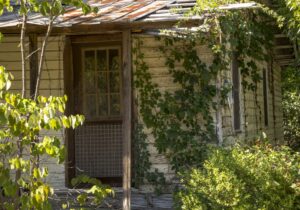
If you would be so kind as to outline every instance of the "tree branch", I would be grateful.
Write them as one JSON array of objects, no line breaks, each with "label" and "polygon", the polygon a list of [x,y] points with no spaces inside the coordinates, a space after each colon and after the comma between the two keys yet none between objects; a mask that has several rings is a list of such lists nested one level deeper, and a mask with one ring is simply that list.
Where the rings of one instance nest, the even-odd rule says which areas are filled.
[{"label": "tree branch", "polygon": [[[20,38],[21,52],[22,72],[22,98],[24,98],[26,93],[26,84],[25,80],[26,72],[26,63],[25,40],[26,29],[27,19],[27,15],[25,12],[22,16],[23,18],[22,22],[22,26]],[[21,1],[22,7],[25,7],[25,2],[23,1]]]},{"label": "tree branch", "polygon": [[48,43],[48,39],[51,33],[53,27],[53,23],[55,19],[53,16],[50,16],[49,20],[50,20],[47,30],[47,32],[44,38],[41,50],[41,53],[38,68],[38,72],[35,91],[34,98],[34,100],[36,100],[39,92],[40,81],[41,79],[41,75],[43,68],[44,61],[45,57],[45,51]]}]

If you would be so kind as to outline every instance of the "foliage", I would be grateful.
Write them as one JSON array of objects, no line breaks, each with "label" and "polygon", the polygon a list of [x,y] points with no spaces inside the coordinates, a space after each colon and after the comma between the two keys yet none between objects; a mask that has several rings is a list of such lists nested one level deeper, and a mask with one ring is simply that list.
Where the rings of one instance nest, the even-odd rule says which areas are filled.
[{"label": "foliage", "polygon": [[150,153],[148,149],[147,135],[144,133],[142,129],[143,129],[142,125],[137,123],[135,127],[134,138],[133,137],[134,147],[134,165],[133,163],[134,169],[134,185],[135,187],[139,187],[141,185],[145,184],[145,180],[148,183],[153,185],[157,194],[161,193],[165,184],[165,179],[164,174],[158,171],[158,169],[153,169],[155,170],[151,171],[151,167],[152,165],[149,159],[150,157]]},{"label": "foliage", "polygon": [[299,69],[300,59],[300,49],[296,47],[300,45],[300,5],[298,0],[275,0],[272,2],[278,6],[273,9],[273,13],[276,13],[278,25],[282,28],[284,33],[288,36],[295,47],[294,50],[295,56],[296,58],[294,63],[292,63],[287,67],[283,69],[282,74],[282,85],[283,101],[284,127],[284,137],[287,143],[294,149],[299,150],[300,146],[300,103],[299,105],[300,97],[300,73]]},{"label": "foliage", "polygon": [[294,67],[290,67],[282,71],[282,79],[283,83],[282,87],[283,91],[283,102],[284,126],[284,135],[285,139],[289,146],[299,151],[300,147],[300,71]]},{"label": "foliage", "polygon": [[[145,124],[153,132],[151,133],[155,138],[155,145],[159,153],[165,154],[170,161],[174,170],[178,171],[201,166],[205,153],[205,143],[217,143],[217,138],[212,113],[222,108],[231,88],[231,84],[227,85],[231,69],[231,58],[236,54],[242,76],[243,91],[252,91],[257,95],[257,85],[261,80],[260,73],[262,69],[258,66],[257,62],[269,60],[268,51],[271,47],[271,34],[267,29],[267,17],[261,11],[235,11],[221,12],[215,11],[204,20],[204,24],[197,33],[169,34],[161,39],[162,43],[160,50],[164,58],[169,73],[178,89],[171,91],[160,92],[157,85],[152,82],[151,74],[148,72],[149,68],[144,60],[144,55],[141,50],[142,41],[138,40],[134,50],[136,58],[135,86],[139,93],[140,113]],[[197,46],[206,44],[213,54],[212,64],[208,64],[198,56]],[[218,80],[221,85],[217,86]]]},{"label": "foliage", "polygon": [[[203,92],[200,88],[198,89],[200,81],[197,80],[202,72],[196,72],[197,67],[207,68],[197,58],[194,49],[190,54],[192,57],[189,61],[186,55],[186,64],[191,68],[181,74],[173,68],[169,68],[171,72],[177,75],[174,81],[182,85],[188,84],[189,92],[184,88],[175,92],[174,95],[169,92],[163,94],[159,92],[156,85],[151,82],[151,75],[149,74],[147,65],[143,60],[143,55],[140,50],[141,41],[139,41],[136,51],[137,60],[134,62],[137,67],[135,85],[139,91],[140,97],[140,112],[147,127],[152,129],[155,140],[155,145],[159,152],[166,154],[175,170],[179,170],[179,168],[191,164],[200,163],[198,158],[201,153],[202,144],[198,144],[200,136],[208,140],[208,139],[213,130],[211,117],[207,116],[208,123],[207,124],[208,130],[203,131],[197,122],[199,117],[198,113],[202,110],[210,109],[209,103],[201,99],[200,94],[205,93],[208,97],[212,97],[215,93],[213,86],[205,86],[203,83]],[[173,67],[172,56],[167,62]],[[207,82],[211,76],[207,73]],[[183,95],[184,91],[186,91],[186,95]]]},{"label": "foliage", "polygon": [[[48,43],[48,39],[50,35],[57,17],[64,14],[66,10],[69,6],[73,6],[81,10],[84,15],[85,15],[91,12],[98,12],[98,8],[92,7],[86,3],[82,0],[52,0],[48,1],[30,0],[15,0],[16,6],[11,6],[12,1],[3,0],[5,1],[0,1],[0,15],[2,15],[4,11],[11,12],[16,12],[13,10],[17,10],[18,14],[21,16],[22,20],[20,35],[20,49],[21,57],[22,79],[22,97],[25,97],[26,93],[25,80],[27,59],[35,53],[41,52],[38,54],[37,75],[36,81],[32,81],[35,85],[34,95],[32,97],[36,100],[39,94],[39,90],[41,79],[42,72],[44,64],[46,48]],[[34,52],[26,56],[25,43],[25,38],[28,18],[28,14],[37,13],[45,17],[46,21],[45,24],[47,28],[43,39],[41,48]]]},{"label": "foliage", "polygon": [[[4,67],[0,67],[0,125],[2,129],[0,131],[0,188],[0,205],[1,209],[50,209],[51,207],[48,198],[53,194],[53,190],[50,185],[45,182],[45,179],[48,175],[48,168],[39,161],[39,157],[46,157],[56,159],[58,163],[63,163],[65,154],[64,146],[58,138],[54,136],[47,136],[39,137],[40,131],[56,131],[65,128],[75,128],[83,123],[84,117],[80,115],[76,115],[66,116],[63,114],[65,110],[66,96],[62,97],[45,97],[39,96],[36,101],[30,99],[22,98],[20,94],[14,94],[9,91],[12,75],[6,72]],[[99,188],[95,186],[88,192],[96,194],[97,197],[106,195],[104,188]]]},{"label": "foliage", "polygon": [[286,147],[280,147],[276,148],[266,143],[258,142],[256,145],[247,147],[237,146],[230,149],[211,147],[209,153],[207,160],[203,163],[203,168],[197,169],[195,168],[183,174],[182,179],[183,188],[176,195],[179,202],[177,208],[182,209],[194,210],[207,209],[300,209],[300,198],[299,175],[300,157],[298,153],[295,153]]},{"label": "foliage", "polygon": [[298,0],[273,0],[273,4],[277,6],[273,8],[272,8],[274,12],[276,12],[278,16],[277,21],[279,26],[283,27],[284,31],[288,36],[291,40],[300,42],[299,41],[300,29],[300,5]]},{"label": "foliage", "polygon": [[90,189],[85,190],[85,192],[78,195],[77,198],[78,203],[82,206],[87,205],[85,204],[89,203],[89,205],[99,205],[102,203],[103,199],[109,195],[114,195],[114,191],[109,187],[102,184],[99,180],[95,178],[91,178],[85,175],[81,175],[74,178],[72,179],[71,184],[75,187],[82,185],[91,185]]},{"label": "foliage", "polygon": [[[40,81],[46,49],[53,25],[57,17],[64,14],[69,5],[80,9],[84,15],[91,12],[97,12],[97,8],[92,7],[82,0],[53,0],[49,1],[29,0],[15,0],[16,6],[11,5],[12,1],[0,1],[0,16],[4,12],[15,12],[16,9],[22,20],[20,39],[20,45],[22,73],[22,94],[13,94],[8,91],[10,84],[10,74],[6,73],[3,67],[0,68],[0,99],[3,101],[0,105],[0,125],[3,129],[0,132],[0,147],[1,151],[0,178],[1,178],[0,185],[0,205],[1,209],[47,209],[51,208],[48,198],[53,195],[53,190],[50,185],[45,182],[49,170],[39,161],[46,156],[50,158],[56,158],[60,164],[64,161],[64,157],[65,151],[60,139],[54,136],[46,136],[40,137],[40,132],[45,131],[55,131],[67,128],[75,128],[83,123],[84,117],[79,115],[73,116],[64,116],[66,97],[43,97],[38,95]],[[43,15],[47,20],[46,24],[47,29],[40,49],[27,55],[25,49],[25,38],[28,14],[37,13]],[[94,185],[84,193],[78,196],[78,201],[82,206],[89,194],[93,195],[93,204],[101,203],[102,199],[112,192],[110,188],[101,185],[99,181],[84,176],[77,178],[73,181],[78,183],[80,178],[82,182]],[[39,53],[38,58],[38,71],[36,81],[30,81],[36,84],[33,99],[25,99],[25,76],[27,59],[35,53]]]},{"label": "foliage", "polygon": [[14,8],[11,4],[12,2],[16,2],[20,7],[17,8],[19,12],[20,15],[25,14],[29,12],[34,12],[42,14],[43,16],[50,17],[50,16],[54,17],[58,16],[62,14],[66,11],[66,6],[74,6],[78,8],[81,8],[83,13],[86,14],[90,12],[97,12],[97,8],[96,7],[92,7],[81,0],[61,0],[41,1],[43,2],[36,0],[25,0],[27,1],[21,0],[9,1],[3,0],[5,1],[0,1],[0,16],[5,10],[5,9],[10,12],[14,10]]}]

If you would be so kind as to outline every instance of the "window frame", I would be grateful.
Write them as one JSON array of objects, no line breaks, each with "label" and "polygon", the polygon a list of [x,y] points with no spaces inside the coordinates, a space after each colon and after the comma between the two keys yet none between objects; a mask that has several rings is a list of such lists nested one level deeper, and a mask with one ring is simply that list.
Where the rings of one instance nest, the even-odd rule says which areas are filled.
[{"label": "window frame", "polygon": [[269,93],[268,83],[269,79],[268,70],[264,68],[263,67],[262,74],[262,85],[263,85],[262,89],[263,95],[263,102],[264,120],[264,126],[267,127],[269,126],[269,99],[268,101]]},{"label": "window frame", "polygon": [[[123,94],[122,88],[123,84],[122,63],[122,51],[121,46],[117,45],[108,45],[106,46],[99,46],[91,47],[89,46],[85,47],[81,47],[81,67],[80,65],[82,78],[81,77],[82,87],[82,109],[83,113],[86,117],[86,122],[88,123],[99,122],[115,122],[122,121],[123,109],[123,97],[122,92]],[[87,108],[86,100],[87,102],[86,96],[89,94],[85,91],[86,86],[85,77],[85,61],[84,63],[85,56],[85,52],[88,51],[94,51],[95,53],[95,64],[94,72],[97,73],[98,71],[96,70],[97,62],[97,50],[103,50],[107,51],[112,50],[116,50],[114,49],[118,50],[119,64],[120,64],[118,72],[119,72],[120,84],[119,84],[120,106],[120,114],[118,115],[110,115],[110,105],[111,107],[110,98],[111,93],[110,90],[110,78],[109,74],[110,70],[108,69],[106,70],[107,74],[107,85],[108,91],[104,94],[107,95],[108,105],[108,115],[104,116],[100,116],[98,112],[99,110],[99,96],[98,83],[98,79],[96,79],[96,87],[97,89],[95,93],[96,97],[96,116],[98,117],[90,118],[86,113]],[[106,62],[107,68],[109,68],[109,58],[108,56]]]},{"label": "window frame", "polygon": [[[241,96],[241,77],[239,69],[238,61],[237,56],[238,58],[237,52],[233,52],[231,63],[231,69],[232,89],[232,126],[234,133],[238,133],[242,132],[242,120],[241,113],[242,115]],[[236,83],[235,81],[236,79]],[[236,88],[235,86],[236,84]]]}]

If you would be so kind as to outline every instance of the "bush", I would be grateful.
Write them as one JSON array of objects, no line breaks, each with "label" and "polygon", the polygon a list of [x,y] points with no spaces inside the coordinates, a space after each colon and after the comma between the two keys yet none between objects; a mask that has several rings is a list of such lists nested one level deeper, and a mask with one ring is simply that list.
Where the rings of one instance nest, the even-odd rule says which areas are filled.
[{"label": "bush", "polygon": [[282,71],[282,81],[283,99],[282,103],[283,111],[283,120],[284,136],[285,140],[290,147],[300,152],[300,72],[297,68],[289,67]]},{"label": "bush", "polygon": [[298,151],[300,151],[300,93],[290,92],[291,93],[286,92],[284,95],[283,106],[284,122],[283,120],[284,136],[285,140],[290,147]]},{"label": "bush", "polygon": [[[64,163],[65,151],[64,146],[60,139],[53,135],[47,135],[41,136],[40,133],[44,131],[50,134],[61,129],[71,128],[75,128],[83,123],[84,117],[80,115],[72,115],[68,116],[64,115],[66,101],[68,97],[46,97],[40,96],[35,100],[28,98],[24,98],[19,94],[15,94],[9,91],[12,75],[7,72],[4,67],[0,66],[0,209],[12,210],[23,209],[47,210],[52,208],[49,198],[53,196],[54,190],[48,182],[47,184],[48,169],[45,162],[40,161],[40,157],[57,160],[58,165]],[[107,195],[112,193],[111,189],[102,185],[98,180],[89,178],[84,176],[82,180],[78,179],[72,182],[76,184],[80,182],[87,183],[93,185],[90,189],[77,197],[78,203],[82,206],[89,196],[93,196],[91,204],[99,204]]]},{"label": "bush", "polygon": [[300,209],[299,194],[300,193],[299,170],[300,158],[298,153],[293,153],[288,147],[279,147],[275,148],[270,145],[260,143],[254,146],[248,147],[237,146],[231,149],[217,148],[210,148],[208,158],[201,169],[193,169],[182,175],[182,180],[183,188],[176,194],[177,206],[178,209],[198,210],[205,209]]}]

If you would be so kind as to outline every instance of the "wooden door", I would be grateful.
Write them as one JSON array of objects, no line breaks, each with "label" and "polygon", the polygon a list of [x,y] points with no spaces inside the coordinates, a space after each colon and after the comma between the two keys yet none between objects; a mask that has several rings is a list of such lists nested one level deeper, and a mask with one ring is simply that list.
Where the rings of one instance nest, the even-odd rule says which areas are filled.
[{"label": "wooden door", "polygon": [[73,46],[74,91],[73,95],[74,99],[74,112],[83,114],[85,117],[85,121],[84,125],[76,129],[74,133],[74,148],[75,175],[84,174],[94,177],[99,178],[102,182],[110,184],[114,186],[120,186],[122,182],[122,97],[121,51],[121,45],[117,43],[107,44],[101,44],[78,44]]}]

